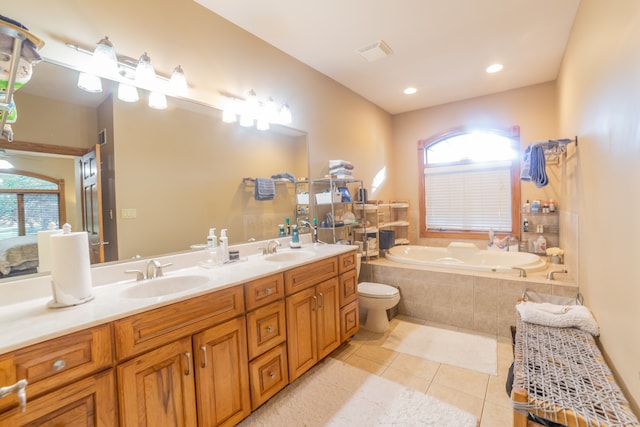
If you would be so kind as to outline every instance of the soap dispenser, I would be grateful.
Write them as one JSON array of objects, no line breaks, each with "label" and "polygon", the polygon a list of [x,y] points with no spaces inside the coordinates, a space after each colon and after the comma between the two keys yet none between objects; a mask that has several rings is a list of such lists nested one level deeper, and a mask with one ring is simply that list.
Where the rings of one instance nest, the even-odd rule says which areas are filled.
[{"label": "soap dispenser", "polygon": [[298,228],[297,224],[293,224],[292,227],[292,235],[290,243],[290,247],[295,248],[300,248],[301,246],[299,238],[299,235]]},{"label": "soap dispenser", "polygon": [[227,233],[227,229],[222,229],[220,237],[220,251],[222,255],[222,262],[226,264],[229,260],[228,240]]}]

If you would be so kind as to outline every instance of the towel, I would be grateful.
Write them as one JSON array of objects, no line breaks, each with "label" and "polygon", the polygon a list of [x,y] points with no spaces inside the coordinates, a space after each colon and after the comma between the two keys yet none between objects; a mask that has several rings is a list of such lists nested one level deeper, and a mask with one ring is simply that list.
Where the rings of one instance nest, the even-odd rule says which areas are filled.
[{"label": "towel", "polygon": [[520,177],[522,181],[531,181],[531,144],[525,150],[521,164],[521,170]]},{"label": "towel", "polygon": [[331,168],[329,172],[332,175],[347,176],[351,176],[353,172],[351,169],[347,169],[342,167],[337,167],[339,168]]},{"label": "towel", "polygon": [[539,188],[546,186],[548,183],[548,178],[546,174],[546,161],[545,157],[544,148],[540,145],[533,145],[531,149],[530,163],[531,181],[533,181],[535,186]]},{"label": "towel", "polygon": [[587,332],[595,336],[599,336],[599,327],[593,316],[588,308],[582,305],[557,305],[549,303],[538,303],[525,301],[516,305],[516,309],[523,321],[540,325],[563,328],[574,327]]},{"label": "towel", "polygon": [[275,181],[271,178],[256,178],[255,185],[255,200],[262,201],[273,200],[275,196]]},{"label": "towel", "polygon": [[341,167],[343,167],[347,169],[354,169],[354,167],[352,163],[348,161],[344,160],[329,160],[329,168],[331,169]]},{"label": "towel", "polygon": [[295,176],[289,173],[283,172],[283,173],[272,175],[271,178],[275,180],[277,179],[282,180],[287,180],[293,183],[296,181]]}]

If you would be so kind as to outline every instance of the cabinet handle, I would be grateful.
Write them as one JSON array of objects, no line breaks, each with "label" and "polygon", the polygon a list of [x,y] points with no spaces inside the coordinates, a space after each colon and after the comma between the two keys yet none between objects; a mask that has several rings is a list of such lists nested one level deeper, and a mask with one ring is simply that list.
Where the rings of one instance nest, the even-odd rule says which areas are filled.
[{"label": "cabinet handle", "polygon": [[59,359],[55,361],[52,366],[55,371],[59,371],[65,368],[66,367],[66,363],[63,359]]},{"label": "cabinet handle", "polygon": [[203,368],[207,368],[207,350],[205,345],[200,346],[200,347],[202,354],[203,360],[201,364],[202,369]]},{"label": "cabinet handle", "polygon": [[271,288],[266,288],[265,291],[265,295],[267,295],[267,296],[271,295],[273,291],[272,290]]},{"label": "cabinet handle", "polygon": [[313,302],[312,311],[316,311],[317,309],[317,298],[314,294],[313,298]]},{"label": "cabinet handle", "polygon": [[272,333],[274,330],[275,329],[271,326],[268,326],[266,329],[268,333]]},{"label": "cabinet handle", "polygon": [[190,352],[185,352],[184,355],[187,361],[187,367],[185,371],[185,376],[189,376],[191,373],[191,356]]},{"label": "cabinet handle", "polygon": [[324,306],[324,297],[323,293],[319,293],[320,299],[320,303],[318,307],[321,308]]}]

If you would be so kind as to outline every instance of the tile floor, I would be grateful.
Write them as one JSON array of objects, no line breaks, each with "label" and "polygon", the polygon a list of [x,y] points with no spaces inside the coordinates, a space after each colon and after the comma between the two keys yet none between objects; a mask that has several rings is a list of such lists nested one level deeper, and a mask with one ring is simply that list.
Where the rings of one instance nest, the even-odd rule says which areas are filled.
[{"label": "tile floor", "polygon": [[[335,351],[331,356],[354,366],[414,389],[453,405],[474,415],[479,419],[479,427],[512,427],[512,412],[509,399],[505,391],[505,384],[509,367],[513,360],[511,343],[508,339],[497,337],[498,344],[497,349],[498,376],[488,375],[475,371],[435,362],[396,352],[382,347],[388,333],[378,334],[362,330],[348,342]],[[401,321],[406,321],[471,333],[478,333],[398,315],[391,322],[390,331]]]}]

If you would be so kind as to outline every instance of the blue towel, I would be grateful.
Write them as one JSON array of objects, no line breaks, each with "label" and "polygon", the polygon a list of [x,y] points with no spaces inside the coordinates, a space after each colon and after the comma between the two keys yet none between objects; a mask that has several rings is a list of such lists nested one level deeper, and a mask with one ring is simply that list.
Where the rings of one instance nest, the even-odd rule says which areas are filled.
[{"label": "blue towel", "polygon": [[270,178],[256,178],[255,185],[255,200],[262,201],[273,200],[275,196],[275,181]]},{"label": "blue towel", "polygon": [[531,150],[530,164],[531,180],[538,189],[547,185],[549,181],[546,172],[546,161],[545,157],[544,148],[540,145],[534,145]]}]

